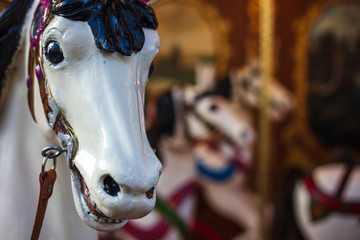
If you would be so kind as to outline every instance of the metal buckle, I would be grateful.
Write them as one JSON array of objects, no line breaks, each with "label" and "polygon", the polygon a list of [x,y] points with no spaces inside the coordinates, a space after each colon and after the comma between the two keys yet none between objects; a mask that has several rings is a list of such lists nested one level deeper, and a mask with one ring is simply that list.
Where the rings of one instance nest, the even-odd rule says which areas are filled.
[{"label": "metal buckle", "polygon": [[44,148],[41,153],[44,158],[43,158],[41,171],[43,178],[45,175],[45,169],[47,162],[48,158],[53,159],[53,164],[52,169],[55,170],[56,168],[56,158],[60,156],[63,153],[67,151],[67,149],[66,148],[62,148],[59,146],[53,145]]}]

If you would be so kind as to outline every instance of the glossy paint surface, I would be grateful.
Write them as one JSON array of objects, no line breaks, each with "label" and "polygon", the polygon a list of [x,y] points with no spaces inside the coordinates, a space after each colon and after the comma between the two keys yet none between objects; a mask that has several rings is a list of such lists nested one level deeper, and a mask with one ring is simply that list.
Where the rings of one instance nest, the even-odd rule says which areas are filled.
[{"label": "glossy paint surface", "polygon": [[[36,47],[31,47],[30,37],[34,31],[32,25],[35,12],[41,1],[35,1],[27,16],[21,36],[23,39],[20,50],[14,58],[15,63],[9,67],[4,94],[0,103],[1,137],[1,154],[0,161],[1,189],[7,192],[8,198],[2,200],[0,206],[1,218],[10,220],[0,228],[6,238],[28,239],[31,229],[35,211],[37,198],[35,190],[38,186],[37,178],[41,164],[41,149],[46,146],[55,144],[68,147],[68,153],[58,159],[58,177],[53,196],[49,203],[40,239],[96,239],[96,232],[87,227],[77,216],[74,206],[82,220],[96,230],[109,231],[123,226],[129,218],[139,218],[149,213],[155,205],[157,183],[162,167],[149,144],[145,132],[143,108],[144,100],[144,89],[147,82],[150,65],[159,49],[159,38],[155,29],[143,29],[144,41],[141,47],[127,56],[117,52],[109,52],[98,48],[94,34],[87,22],[70,20],[59,16],[49,14],[50,18],[45,19],[44,27]],[[37,125],[32,119],[26,103],[27,87],[34,92],[29,99]],[[47,54],[49,42],[56,42],[53,49],[64,55],[59,58]],[[109,190],[110,185],[118,185],[119,191],[115,193]],[[70,138],[77,139],[73,143]],[[134,5],[138,1],[131,1]],[[69,165],[71,177],[68,170]]]},{"label": "glossy paint surface", "polygon": [[94,36],[96,45],[99,49],[110,52],[114,52],[116,51],[124,55],[130,56],[134,52],[139,52],[143,47],[145,39],[143,28],[152,29],[156,29],[158,24],[153,10],[145,3],[135,0],[125,0],[119,1],[115,0],[103,1],[92,1],[88,0],[84,1],[74,1],[56,0],[52,6],[52,13],[56,15],[64,17],[70,20],[81,21],[87,21],[91,29]]}]

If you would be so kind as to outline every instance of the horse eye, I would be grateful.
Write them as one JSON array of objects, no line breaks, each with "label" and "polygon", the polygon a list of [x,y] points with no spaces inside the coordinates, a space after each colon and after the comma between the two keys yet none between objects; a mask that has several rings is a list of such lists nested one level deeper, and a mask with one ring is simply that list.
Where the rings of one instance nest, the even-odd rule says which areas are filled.
[{"label": "horse eye", "polygon": [[47,43],[45,47],[45,55],[47,59],[50,63],[55,65],[58,64],[64,60],[64,58],[62,50],[58,42],[52,40]]},{"label": "horse eye", "polygon": [[214,112],[218,110],[218,106],[216,104],[212,104],[209,108],[210,111]]}]

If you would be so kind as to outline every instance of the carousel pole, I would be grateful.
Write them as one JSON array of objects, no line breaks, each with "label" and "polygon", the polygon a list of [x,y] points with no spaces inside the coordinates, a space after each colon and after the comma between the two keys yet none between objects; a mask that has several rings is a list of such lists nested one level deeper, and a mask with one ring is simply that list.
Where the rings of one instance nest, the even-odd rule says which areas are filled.
[{"label": "carousel pole", "polygon": [[266,220],[265,211],[265,207],[269,197],[268,189],[269,189],[271,158],[271,128],[269,118],[269,87],[273,76],[274,62],[273,63],[274,55],[274,18],[275,0],[259,0],[259,18],[260,27],[259,25],[260,39],[260,60],[262,84],[261,87],[260,127],[259,132],[259,159],[257,173],[257,183],[261,199],[259,211],[260,217],[260,235],[262,240],[267,239],[266,227],[265,218]]}]

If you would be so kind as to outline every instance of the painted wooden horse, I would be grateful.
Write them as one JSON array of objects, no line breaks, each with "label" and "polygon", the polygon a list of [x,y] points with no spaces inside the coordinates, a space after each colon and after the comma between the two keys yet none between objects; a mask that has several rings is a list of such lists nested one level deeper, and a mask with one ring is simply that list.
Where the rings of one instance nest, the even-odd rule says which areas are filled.
[{"label": "painted wooden horse", "polygon": [[148,78],[150,66],[159,48],[159,39],[156,29],[158,24],[154,12],[145,1],[132,0],[110,1],[90,0],[83,1],[47,0],[15,0],[0,14],[0,70],[1,90],[0,113],[0,190],[5,194],[0,200],[0,216],[3,220],[0,229],[2,239],[29,239],[38,197],[38,177],[41,167],[41,149],[49,145],[57,144],[65,154],[58,159],[57,168],[59,176],[45,216],[41,239],[96,239],[98,235],[79,220],[75,213],[89,226],[99,231],[110,231],[120,228],[130,219],[143,217],[151,211],[155,204],[157,185],[162,166],[148,142],[145,131],[143,107],[144,101],[144,89]]},{"label": "painted wooden horse", "polygon": [[[218,121],[225,125],[227,129],[235,134],[240,135],[239,142],[220,141],[214,142],[199,142],[194,148],[194,155],[200,184],[205,189],[204,193],[206,200],[215,212],[226,217],[245,230],[237,235],[233,239],[258,239],[259,222],[258,210],[260,202],[256,192],[249,188],[248,177],[252,173],[253,161],[253,150],[255,139],[254,125],[252,117],[247,109],[241,106],[236,102],[231,103],[234,112],[241,112],[241,119],[246,121],[248,128],[252,131],[238,131],[233,128],[233,124],[225,121],[226,117],[220,117]],[[214,70],[212,78],[215,78],[216,74]]]},{"label": "painted wooden horse", "polygon": [[[186,103],[191,114],[188,117],[185,123],[192,148],[192,158],[196,173],[196,179],[210,207],[221,216],[224,216],[245,229],[245,235],[243,232],[234,238],[239,239],[249,239],[252,235],[256,236],[257,226],[257,203],[255,194],[246,188],[247,174],[251,171],[253,146],[255,135],[248,115],[235,105],[220,96],[216,94],[212,98],[206,97],[200,97],[192,93],[188,99]],[[198,85],[198,89],[195,88],[195,94],[199,89],[214,90],[216,75],[213,66],[205,65],[199,65],[196,70]],[[209,234],[212,230],[210,225],[200,231],[199,223],[195,220],[194,231],[204,234]],[[206,221],[201,225],[206,226]],[[206,228],[208,233],[204,232]]]},{"label": "painted wooden horse", "polygon": [[360,193],[359,189],[360,175],[360,170],[359,157],[348,149],[337,149],[334,160],[316,166],[306,171],[295,169],[289,170],[276,203],[272,232],[272,239],[292,239],[296,240],[313,239],[339,239],[354,240],[359,238],[360,234],[359,218],[360,214]]},{"label": "painted wooden horse", "polygon": [[[260,222],[258,214],[259,203],[259,199],[256,193],[248,188],[248,173],[252,171],[253,157],[253,148],[251,145],[247,147],[242,146],[240,150],[232,147],[227,144],[221,143],[214,147],[214,145],[199,144],[195,149],[198,161],[199,175],[203,186],[206,188],[205,195],[209,203],[215,211],[226,216],[245,229],[245,232],[238,234],[235,239],[257,239],[259,230]],[[260,107],[260,89],[261,85],[260,70],[259,64],[257,60],[253,60],[248,64],[231,72],[228,78],[224,81],[219,82],[215,88],[217,92],[231,100],[237,109],[241,111],[250,124],[251,129],[255,127],[253,111]],[[272,81],[270,88],[270,99],[271,105],[269,113],[272,121],[280,121],[284,119],[293,106],[293,98],[290,92],[284,87],[276,81]],[[271,206],[269,205],[266,212],[268,218],[265,222],[269,223],[272,210]],[[213,79],[216,74],[213,69]],[[204,166],[201,162],[207,162]]]}]

